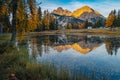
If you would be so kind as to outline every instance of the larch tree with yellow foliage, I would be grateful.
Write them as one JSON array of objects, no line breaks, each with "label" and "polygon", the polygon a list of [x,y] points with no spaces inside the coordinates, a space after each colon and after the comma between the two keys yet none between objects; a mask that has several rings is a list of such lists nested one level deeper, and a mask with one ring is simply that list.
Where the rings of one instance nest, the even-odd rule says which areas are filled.
[{"label": "larch tree with yellow foliage", "polygon": [[19,39],[20,40],[22,40],[24,37],[23,36],[26,31],[26,29],[28,25],[28,17],[26,9],[25,11],[26,7],[25,9],[25,3],[21,0],[20,0],[18,4],[17,16],[16,19],[17,19],[16,24],[16,28]]},{"label": "larch tree with yellow foliage", "polygon": [[35,30],[37,27],[41,22],[39,19],[38,11],[36,5],[36,0],[28,0],[29,7],[30,11],[28,23],[28,27],[27,30],[30,31]]},{"label": "larch tree with yellow foliage", "polygon": [[72,24],[70,23],[69,22],[66,26],[67,29],[71,29],[72,28]]},{"label": "larch tree with yellow foliage", "polygon": [[111,11],[111,12],[106,20],[106,27],[111,27],[112,29],[114,25],[113,24],[115,19],[115,15],[114,11]]},{"label": "larch tree with yellow foliage", "polygon": [[43,19],[42,20],[43,30],[49,30],[50,28],[50,21],[51,23],[50,19],[50,17],[51,19],[50,14],[48,10],[45,10],[44,13]]},{"label": "larch tree with yellow foliage", "polygon": [[0,1],[0,33],[4,32],[3,31],[3,28],[5,32],[8,32],[10,27],[9,14],[9,10],[6,5],[5,1],[1,0]]},{"label": "larch tree with yellow foliage", "polygon": [[14,45],[16,41],[16,37],[18,33],[22,34],[21,33],[35,30],[37,28],[37,24],[38,26],[41,22],[39,18],[38,11],[37,7],[36,0],[0,0],[0,25],[4,25],[5,26],[4,24],[8,24],[6,25],[12,27],[10,28],[12,33],[11,39],[11,43]]}]

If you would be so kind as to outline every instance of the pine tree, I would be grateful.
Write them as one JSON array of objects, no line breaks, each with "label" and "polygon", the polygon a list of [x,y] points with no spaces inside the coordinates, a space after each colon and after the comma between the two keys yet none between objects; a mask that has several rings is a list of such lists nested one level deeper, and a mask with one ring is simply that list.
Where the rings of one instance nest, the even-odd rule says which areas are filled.
[{"label": "pine tree", "polygon": [[118,25],[116,26],[120,27],[120,10],[118,10],[118,18],[117,23]]},{"label": "pine tree", "polygon": [[50,18],[48,10],[46,11],[45,9],[44,14],[42,21],[43,26],[44,30],[49,30],[50,28],[50,23],[49,25],[50,19]]},{"label": "pine tree", "polygon": [[42,20],[42,15],[41,6],[40,8],[39,6],[38,11],[39,20]]},{"label": "pine tree", "polygon": [[118,17],[116,13],[118,12],[115,10],[112,12],[114,13],[114,17],[113,26],[116,27],[118,26],[118,22],[117,24],[118,20]]},{"label": "pine tree", "polygon": [[38,14],[36,4],[36,0],[28,0],[29,9],[30,11],[28,25],[27,31],[28,29],[28,31],[32,31],[36,29],[38,27],[36,26],[40,24],[39,18],[39,14],[38,16],[37,12]]},{"label": "pine tree", "polygon": [[39,24],[37,26],[36,31],[41,31],[42,29],[42,14],[41,7],[39,7],[37,11],[38,18]]},{"label": "pine tree", "polygon": [[59,26],[57,19],[56,18],[54,24],[55,30],[58,30],[58,26]]},{"label": "pine tree", "polygon": [[17,17],[16,16],[17,20],[17,32],[21,34],[21,33],[26,31],[26,29],[28,22],[28,18],[25,6],[25,3],[21,0],[20,0],[18,4]]},{"label": "pine tree", "polygon": [[53,15],[51,13],[50,16],[50,21],[49,19],[50,23],[49,21],[50,26],[50,30],[55,30],[55,19]]},{"label": "pine tree", "polygon": [[95,22],[94,27],[95,28],[99,28],[103,26],[105,26],[105,20],[99,20]]}]

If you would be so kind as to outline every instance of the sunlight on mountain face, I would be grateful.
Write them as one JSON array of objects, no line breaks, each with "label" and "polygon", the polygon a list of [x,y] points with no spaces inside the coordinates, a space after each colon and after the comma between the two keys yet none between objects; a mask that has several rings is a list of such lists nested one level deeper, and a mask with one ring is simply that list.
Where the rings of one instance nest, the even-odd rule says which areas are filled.
[{"label": "sunlight on mountain face", "polygon": [[52,13],[61,15],[70,16],[77,18],[78,18],[83,14],[86,12],[89,13],[93,13],[97,15],[101,15],[101,14],[93,9],[86,5],[87,6],[84,6],[72,12],[68,11],[70,10],[65,9],[65,11],[62,7],[58,7],[55,11],[54,9]]},{"label": "sunlight on mountain face", "polygon": [[98,46],[94,46],[92,49],[88,47],[84,48],[84,47],[77,43],[75,43],[71,45],[70,44],[68,45],[62,45],[54,47],[54,49],[58,51],[58,52],[62,52],[63,50],[74,49],[76,51],[81,53],[82,54],[88,54],[90,51],[95,50],[99,47]]},{"label": "sunlight on mountain face", "polygon": [[85,54],[89,53],[91,49],[89,48],[83,48],[78,44],[76,43],[72,45],[73,49],[83,54]]},{"label": "sunlight on mountain face", "polygon": [[61,46],[57,46],[53,48],[59,52],[63,52],[61,51],[66,50],[72,48],[72,46],[70,45],[59,45]]},{"label": "sunlight on mountain face", "polygon": [[94,12],[96,14],[100,15],[100,13],[94,10],[88,6],[83,6],[83,7],[78,9],[72,13],[72,17],[73,16],[77,18],[81,16],[84,12],[88,12],[89,13]]}]

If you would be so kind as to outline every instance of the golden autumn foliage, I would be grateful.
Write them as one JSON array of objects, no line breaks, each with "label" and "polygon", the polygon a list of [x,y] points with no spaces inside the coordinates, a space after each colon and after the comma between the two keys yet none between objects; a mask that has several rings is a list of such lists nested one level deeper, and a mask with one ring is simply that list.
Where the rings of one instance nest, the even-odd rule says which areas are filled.
[{"label": "golden autumn foliage", "polygon": [[8,15],[9,12],[7,6],[5,4],[1,4],[3,5],[0,5],[0,29],[1,27],[5,29],[6,32],[9,32],[10,28],[8,27],[10,27],[9,23],[10,25],[9,18],[9,13]]},{"label": "golden autumn foliage", "polygon": [[82,23],[80,26],[81,29],[84,29],[85,27],[85,23]]},{"label": "golden autumn foliage", "polygon": [[37,28],[37,24],[38,26],[41,22],[39,19],[39,17],[36,5],[35,4],[35,0],[29,0],[28,4],[29,4],[30,13],[28,21],[27,31],[31,31]]},{"label": "golden autumn foliage", "polygon": [[24,40],[24,33],[18,33],[18,40],[20,41]]},{"label": "golden autumn foliage", "polygon": [[7,7],[4,5],[3,4],[0,11],[0,15],[6,14],[7,12]]},{"label": "golden autumn foliage", "polygon": [[[12,33],[11,42],[13,43],[16,39],[16,35],[19,34],[17,35],[27,32],[35,30],[41,23],[40,17],[38,13],[38,9],[36,4],[36,0],[1,0],[0,3],[0,28],[6,30],[4,31],[7,32],[9,28],[10,33],[11,31]],[[1,27],[2,25],[2,28]]]},{"label": "golden autumn foliage", "polygon": [[71,23],[68,23],[66,26],[67,29],[71,29],[72,27]]},{"label": "golden autumn foliage", "polygon": [[41,22],[38,17],[37,10],[35,14],[36,15],[31,15],[29,20],[28,21],[27,31],[29,31],[33,30],[37,28],[37,25],[41,24]]},{"label": "golden autumn foliage", "polygon": [[108,17],[106,21],[106,27],[110,27],[113,26],[113,23],[115,19],[115,16],[113,12],[111,12]]},{"label": "golden autumn foliage", "polygon": [[79,29],[85,29],[86,25],[85,23],[84,23],[79,24],[78,22],[77,27]]},{"label": "golden autumn foliage", "polygon": [[39,18],[38,14],[37,13],[37,9],[36,8],[32,8],[33,12],[28,15],[27,11],[26,10],[25,4],[20,0],[18,4],[17,14],[16,19],[17,19],[16,24],[17,22],[16,27],[16,29],[18,34],[18,38],[19,40],[23,40],[24,38],[24,36],[22,36],[26,33],[24,32],[28,32],[37,28],[37,25],[41,23],[40,22],[38,18]]},{"label": "golden autumn foliage", "polygon": [[6,15],[8,11],[7,12],[7,7],[5,5],[1,5],[0,8],[0,21],[2,21],[3,20],[5,15]]},{"label": "golden autumn foliage", "polygon": [[44,13],[44,15],[42,21],[43,25],[45,29],[45,30],[49,30],[50,28],[50,16],[49,12],[45,10]]},{"label": "golden autumn foliage", "polygon": [[19,33],[24,32],[25,32],[25,28],[27,25],[27,14],[25,10],[25,6],[24,8],[25,5],[21,2],[23,1],[19,1],[18,5],[17,16],[16,15],[17,21],[16,28],[18,33],[21,32]]},{"label": "golden autumn foliage", "polygon": [[51,22],[55,22],[53,21],[55,20],[53,15],[50,15],[51,19]]},{"label": "golden autumn foliage", "polygon": [[20,0],[18,4],[17,20],[17,32],[28,32],[36,29],[37,27],[37,25],[41,24],[41,22],[39,18],[39,15],[37,9],[35,4],[34,6],[34,2],[33,4],[31,0],[29,1],[30,11],[29,16],[28,13],[26,10],[25,4]]}]

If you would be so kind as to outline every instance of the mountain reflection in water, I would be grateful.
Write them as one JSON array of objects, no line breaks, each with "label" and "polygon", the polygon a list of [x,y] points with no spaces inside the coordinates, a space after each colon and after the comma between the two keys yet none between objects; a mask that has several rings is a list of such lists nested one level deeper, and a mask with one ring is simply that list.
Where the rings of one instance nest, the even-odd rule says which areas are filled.
[{"label": "mountain reflection in water", "polygon": [[[75,36],[67,35],[41,35],[39,36],[35,36],[31,37],[28,41],[28,48],[31,61],[32,60],[34,60],[38,62],[39,63],[43,62],[47,63],[51,63],[55,65],[59,68],[61,66],[68,68],[71,72],[73,72],[78,71],[76,72],[83,71],[86,75],[86,73],[91,74],[91,72],[97,73],[96,74],[97,77],[103,76],[107,76],[108,77],[104,80],[119,80],[120,78],[120,42],[120,38],[118,37],[114,37],[96,36],[85,36],[73,35]],[[102,78],[98,79],[101,80]]]},{"label": "mountain reflection in water", "polygon": [[32,49],[33,53],[38,54],[39,54],[41,57],[43,53],[49,53],[49,49],[51,48],[55,50],[57,50],[57,52],[61,52],[65,50],[72,49],[73,49],[81,54],[87,54],[92,51],[97,49],[98,48],[102,45],[105,44],[107,52],[109,53],[107,54],[113,55],[113,54],[117,55],[117,52],[120,46],[120,38],[116,37],[108,37],[92,36],[81,36],[75,35],[77,36],[73,36],[67,35],[69,36],[63,35],[43,35],[45,36],[40,36],[32,37],[28,43],[28,44],[32,46],[30,48]]}]

